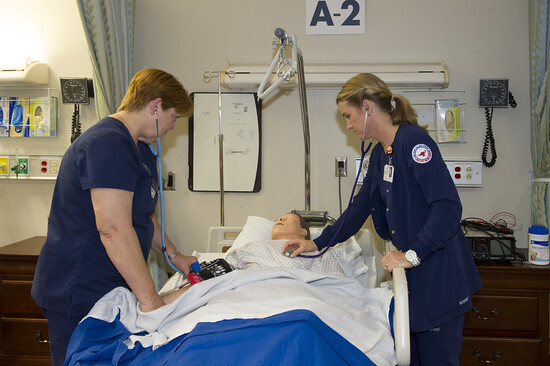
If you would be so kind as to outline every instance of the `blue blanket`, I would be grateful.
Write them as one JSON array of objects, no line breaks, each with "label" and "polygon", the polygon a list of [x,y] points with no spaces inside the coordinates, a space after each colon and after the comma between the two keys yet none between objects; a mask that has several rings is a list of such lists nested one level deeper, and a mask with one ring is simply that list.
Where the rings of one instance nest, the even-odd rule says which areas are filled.
[{"label": "blue blanket", "polygon": [[65,365],[283,365],[374,365],[367,356],[319,319],[315,314],[306,310],[293,310],[263,319],[234,319],[211,323],[199,323],[192,331],[177,338],[153,351],[151,347],[142,347],[138,342],[133,349],[128,349],[123,342],[131,334],[118,319],[111,323],[93,318],[86,318],[77,328],[70,341]]}]

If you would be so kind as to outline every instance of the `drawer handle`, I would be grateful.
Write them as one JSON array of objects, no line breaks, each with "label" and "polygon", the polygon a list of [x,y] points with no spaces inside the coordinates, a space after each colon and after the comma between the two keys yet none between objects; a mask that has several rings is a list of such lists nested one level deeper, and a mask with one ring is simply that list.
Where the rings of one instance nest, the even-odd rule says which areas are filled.
[{"label": "drawer handle", "polygon": [[492,320],[498,313],[498,308],[494,307],[491,311],[491,316],[482,316],[480,315],[480,311],[477,307],[473,307],[473,311],[476,315],[477,319],[486,321],[488,320]]},{"label": "drawer handle", "polygon": [[35,337],[39,343],[48,344],[51,342],[47,339],[43,339],[42,334],[40,330],[36,330],[35,335]]},{"label": "drawer handle", "polygon": [[474,350],[474,356],[478,358],[479,362],[485,364],[492,364],[496,363],[497,359],[501,357],[501,353],[499,351],[495,351],[493,355],[493,360],[486,360],[481,357],[481,353],[478,349]]}]

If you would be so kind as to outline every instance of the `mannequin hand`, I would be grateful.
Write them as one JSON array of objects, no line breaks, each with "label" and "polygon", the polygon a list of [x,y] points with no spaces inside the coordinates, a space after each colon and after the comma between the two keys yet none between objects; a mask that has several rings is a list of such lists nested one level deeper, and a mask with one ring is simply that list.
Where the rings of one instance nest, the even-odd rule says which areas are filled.
[{"label": "mannequin hand", "polygon": [[166,305],[162,298],[157,294],[155,292],[154,296],[152,296],[148,299],[141,301],[139,301],[139,309],[143,312],[149,312],[157,309],[165,305]]}]

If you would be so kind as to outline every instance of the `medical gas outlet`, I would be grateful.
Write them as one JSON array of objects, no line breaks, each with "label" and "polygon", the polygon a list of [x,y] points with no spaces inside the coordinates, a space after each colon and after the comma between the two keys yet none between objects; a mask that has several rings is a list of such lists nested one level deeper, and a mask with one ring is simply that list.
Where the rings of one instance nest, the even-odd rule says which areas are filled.
[{"label": "medical gas outlet", "polygon": [[28,176],[29,172],[29,158],[27,157],[19,157],[15,159],[15,164],[11,167],[11,171],[13,171],[16,176],[16,177],[23,176]]},{"label": "medical gas outlet", "polygon": [[5,176],[9,174],[9,170],[8,166],[9,162],[9,158],[7,157],[0,157],[0,177],[1,175]]}]

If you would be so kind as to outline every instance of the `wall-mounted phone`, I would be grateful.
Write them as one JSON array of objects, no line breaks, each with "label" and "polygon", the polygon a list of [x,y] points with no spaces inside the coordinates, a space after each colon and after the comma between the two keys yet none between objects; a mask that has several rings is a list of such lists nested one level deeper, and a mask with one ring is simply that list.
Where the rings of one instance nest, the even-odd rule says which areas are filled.
[{"label": "wall-mounted phone", "polygon": [[[480,84],[479,107],[485,108],[486,123],[487,123],[486,133],[482,155],[482,162],[484,166],[491,167],[495,165],[497,157],[494,136],[492,130],[492,124],[493,108],[507,108],[509,104],[513,109],[518,105],[509,89],[509,79],[480,79]],[[491,160],[487,160],[487,156],[490,149],[491,155]]]},{"label": "wall-mounted phone", "polygon": [[60,78],[62,99],[63,103],[74,103],[74,109],[71,127],[71,143],[81,134],[80,113],[80,104],[89,104],[89,98],[94,97],[93,88],[93,83],[92,79],[82,78]]}]

